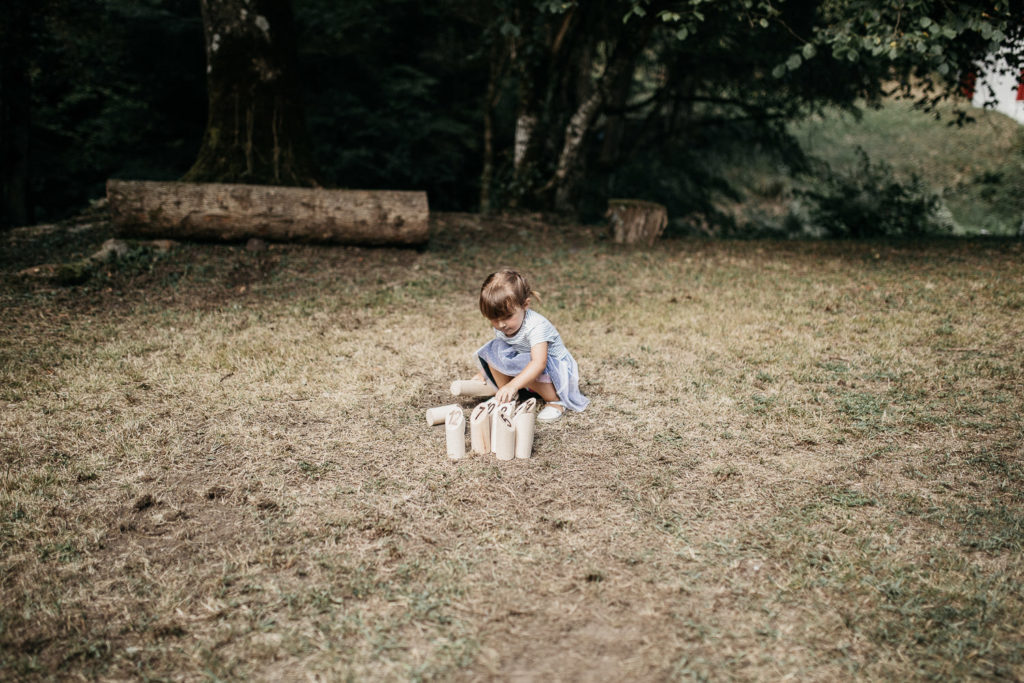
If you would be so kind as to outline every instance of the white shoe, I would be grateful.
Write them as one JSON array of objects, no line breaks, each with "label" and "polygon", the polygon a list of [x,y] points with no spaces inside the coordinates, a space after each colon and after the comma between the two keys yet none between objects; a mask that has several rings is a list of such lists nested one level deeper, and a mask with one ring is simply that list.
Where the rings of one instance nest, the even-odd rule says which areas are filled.
[{"label": "white shoe", "polygon": [[552,422],[561,418],[565,411],[564,403],[558,402],[548,402],[539,413],[536,420],[543,422]]}]

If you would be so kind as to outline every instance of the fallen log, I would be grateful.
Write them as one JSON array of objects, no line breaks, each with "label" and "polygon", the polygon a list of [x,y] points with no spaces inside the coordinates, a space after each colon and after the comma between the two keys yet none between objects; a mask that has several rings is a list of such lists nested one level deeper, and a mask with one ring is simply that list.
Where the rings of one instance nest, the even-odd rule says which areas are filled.
[{"label": "fallen log", "polygon": [[610,199],[606,216],[610,219],[613,241],[620,244],[643,244],[651,247],[668,225],[666,206],[652,202],[633,199]]},{"label": "fallen log", "polygon": [[428,241],[428,208],[426,192],[349,190],[232,184],[110,180],[106,185],[112,222],[122,235],[196,240],[239,241],[255,238],[267,240],[362,245],[419,245]]}]

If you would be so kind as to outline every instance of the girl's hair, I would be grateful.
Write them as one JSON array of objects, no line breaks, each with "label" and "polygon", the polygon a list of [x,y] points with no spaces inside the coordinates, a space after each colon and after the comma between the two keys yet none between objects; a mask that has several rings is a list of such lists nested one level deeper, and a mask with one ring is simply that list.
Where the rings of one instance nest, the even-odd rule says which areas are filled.
[{"label": "girl's hair", "polygon": [[539,299],[538,295],[530,289],[529,283],[524,276],[514,270],[502,270],[491,274],[486,278],[481,288],[479,303],[480,309],[485,318],[492,320],[502,319],[512,315],[516,308],[524,308],[531,297]]}]

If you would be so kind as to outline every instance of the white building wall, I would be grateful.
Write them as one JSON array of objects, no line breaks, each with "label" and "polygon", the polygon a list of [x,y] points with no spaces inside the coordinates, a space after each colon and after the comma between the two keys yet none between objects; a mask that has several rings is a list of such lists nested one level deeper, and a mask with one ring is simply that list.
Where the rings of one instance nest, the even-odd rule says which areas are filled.
[{"label": "white building wall", "polygon": [[[995,94],[994,109],[1014,119],[1019,123],[1024,124],[1024,101],[1017,101],[1018,88],[1021,80],[1019,75],[1010,73],[986,73],[981,70],[976,81],[972,105],[978,107],[984,106],[992,97],[989,91],[990,87]],[[999,59],[998,66],[995,71],[1002,72],[1006,70],[1006,62]]]}]

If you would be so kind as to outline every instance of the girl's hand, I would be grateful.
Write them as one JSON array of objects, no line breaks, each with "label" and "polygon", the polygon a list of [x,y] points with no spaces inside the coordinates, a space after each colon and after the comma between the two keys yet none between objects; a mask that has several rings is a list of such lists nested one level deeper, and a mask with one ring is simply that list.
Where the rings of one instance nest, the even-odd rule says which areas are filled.
[{"label": "girl's hand", "polygon": [[498,389],[495,395],[495,401],[498,405],[505,403],[514,402],[518,395],[518,390],[513,387],[511,382]]}]

